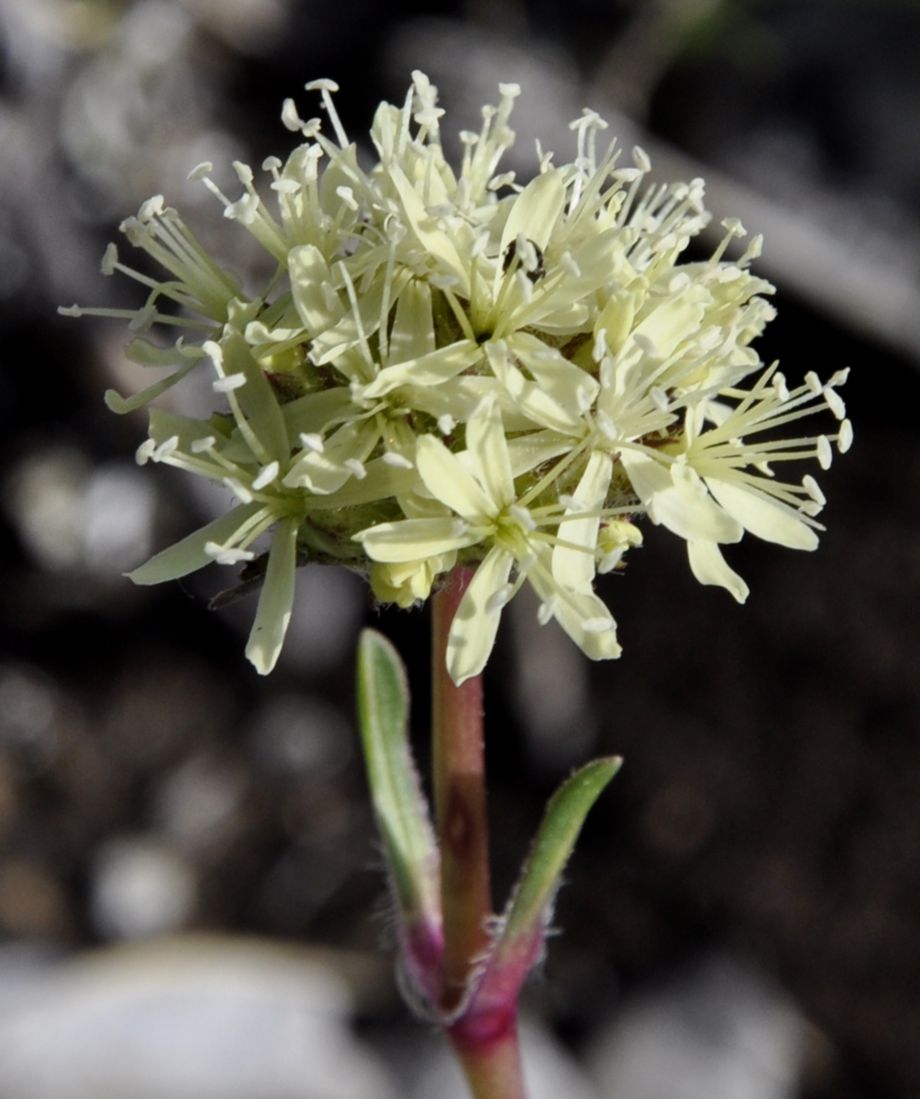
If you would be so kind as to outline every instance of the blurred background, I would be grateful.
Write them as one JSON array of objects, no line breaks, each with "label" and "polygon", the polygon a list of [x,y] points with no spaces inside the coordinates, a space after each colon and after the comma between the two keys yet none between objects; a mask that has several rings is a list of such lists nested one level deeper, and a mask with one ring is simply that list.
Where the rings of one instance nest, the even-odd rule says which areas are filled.
[{"label": "blurred background", "polygon": [[224,506],[172,471],[133,465],[146,418],[107,413],[102,390],[137,386],[122,353],[123,324],[58,318],[57,304],[136,305],[132,285],[99,276],[99,260],[119,221],[161,191],[218,255],[246,264],[215,203],[185,175],[200,160],[258,162],[292,147],[278,112],[289,94],[308,109],[304,81],[332,76],[346,128],[360,143],[380,98],[401,100],[413,67],[428,71],[448,108],[445,133],[473,127],[500,80],[520,82],[513,167],[532,172],[534,136],[565,159],[571,148],[567,122],[590,104],[624,141],[648,148],[657,180],[705,176],[715,221],[731,214],[767,238],[759,271],[777,283],[779,316],[759,345],[765,362],[780,356],[787,377],[853,367],[846,395],[856,430],[855,448],[825,476],[827,533],[813,556],[746,542],[731,558],[753,588],[746,608],[693,581],[677,540],[651,526],[625,572],[601,588],[618,618],[626,655],[615,665],[593,666],[516,599],[486,677],[497,898],[503,898],[552,788],[589,755],[619,751],[628,763],[591,817],[556,912],[560,934],[525,1000],[535,1099],[898,1099],[920,1096],[920,684],[918,680],[920,315],[920,4],[906,0],[390,0],[0,0],[0,786],[0,1099],[378,1099],[462,1095],[433,1035],[408,1021],[391,979],[384,888],[356,745],[350,685],[357,629],[365,622],[388,632],[410,661],[420,753],[425,755],[427,614],[376,612],[360,580],[332,569],[301,571],[292,637],[276,674],[261,681],[242,658],[252,601],[213,614],[206,602],[233,577],[216,569],[163,589],[135,589],[119,575]]}]

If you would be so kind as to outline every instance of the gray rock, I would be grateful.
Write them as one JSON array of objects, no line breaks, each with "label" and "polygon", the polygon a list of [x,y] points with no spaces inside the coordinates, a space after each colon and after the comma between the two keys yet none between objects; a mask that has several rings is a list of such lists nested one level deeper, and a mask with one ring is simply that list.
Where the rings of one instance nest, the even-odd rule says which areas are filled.
[{"label": "gray rock", "polygon": [[23,989],[15,1007],[7,1002],[0,1014],[0,1093],[7,1099],[392,1099],[394,1092],[386,1073],[349,1032],[347,1017],[350,1005],[349,991],[336,972],[301,950],[201,936],[111,950],[51,969]]}]

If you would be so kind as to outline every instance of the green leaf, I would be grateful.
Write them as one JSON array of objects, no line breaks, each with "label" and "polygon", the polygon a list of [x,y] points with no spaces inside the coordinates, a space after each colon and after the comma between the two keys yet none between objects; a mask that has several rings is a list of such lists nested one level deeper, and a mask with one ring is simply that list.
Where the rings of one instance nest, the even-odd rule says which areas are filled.
[{"label": "green leaf", "polygon": [[622,761],[618,756],[593,761],[572,774],[549,801],[544,817],[501,925],[501,931],[489,960],[488,969],[497,975],[518,969],[521,983],[541,951],[546,926],[551,916],[553,902],[561,883],[561,876],[588,813],[600,794],[619,769]]},{"label": "green leaf", "polygon": [[421,923],[440,928],[439,875],[439,858],[426,802],[422,793],[408,738],[409,694],[405,674],[399,657],[392,645],[377,631],[365,629],[360,636],[358,654],[358,715],[372,800],[399,909],[401,931],[408,933]]}]

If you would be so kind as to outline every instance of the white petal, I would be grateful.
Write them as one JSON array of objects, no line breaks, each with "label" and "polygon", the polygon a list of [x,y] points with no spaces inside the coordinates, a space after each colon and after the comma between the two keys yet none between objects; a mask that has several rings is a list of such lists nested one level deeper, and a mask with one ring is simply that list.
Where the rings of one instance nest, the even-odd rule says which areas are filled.
[{"label": "white petal", "polygon": [[728,566],[716,542],[689,540],[687,546],[689,563],[694,576],[701,584],[721,586],[728,590],[739,603],[744,603],[750,591],[743,579]]},{"label": "white petal", "polygon": [[492,504],[485,491],[458,459],[438,438],[427,434],[417,440],[416,463],[419,474],[431,494],[459,515],[473,522],[481,522],[495,515]]},{"label": "white petal", "polygon": [[296,551],[299,523],[295,518],[281,521],[273,536],[264,583],[261,591],[255,619],[246,648],[246,655],[259,674],[266,675],[275,667],[291,617],[293,604],[296,568]]},{"label": "white petal", "polygon": [[699,299],[701,293],[699,288],[691,286],[687,291],[664,302],[655,309],[634,329],[633,336],[640,335],[651,341],[658,356],[663,359],[669,357],[681,342],[693,336],[699,331],[704,309]]},{"label": "white petal", "polygon": [[[460,292],[466,297],[469,292],[468,274],[451,236],[438,227],[436,220],[428,211],[421,197],[400,167],[394,163],[388,166],[387,173],[398,194],[409,224],[424,249],[439,260],[458,279]],[[436,172],[431,176],[436,179]]]},{"label": "white petal", "polygon": [[502,605],[500,598],[495,598],[507,585],[513,561],[512,555],[501,548],[493,547],[476,571],[457,609],[449,632],[447,648],[447,665],[450,676],[458,686],[483,670],[493,647],[501,615]]},{"label": "white petal", "polygon": [[466,427],[466,444],[478,482],[486,489],[496,513],[509,506],[515,498],[511,463],[500,410],[495,400],[486,398],[474,412]]},{"label": "white petal", "polygon": [[243,336],[228,327],[221,342],[224,372],[228,376],[242,374],[245,378],[245,383],[234,391],[248,426],[264,454],[256,454],[261,461],[272,460],[286,461],[291,452],[284,417],[278,400],[264,372],[253,357],[250,349]]},{"label": "white petal", "polygon": [[572,403],[572,411],[566,409],[539,385],[527,378],[515,364],[506,347],[492,340],[487,346],[488,361],[493,372],[512,400],[528,418],[543,427],[569,433],[580,428],[580,413],[575,392],[571,390],[567,391]]},{"label": "white petal", "polygon": [[435,337],[432,312],[431,290],[428,284],[419,280],[413,280],[405,288],[399,297],[392,329],[389,336],[388,363],[397,363],[420,358],[435,350]]},{"label": "white petal", "polygon": [[528,580],[542,600],[548,614],[556,620],[566,633],[591,660],[613,659],[619,657],[622,651],[616,639],[616,624],[606,605],[592,592],[573,592],[553,582],[545,560],[528,572]]},{"label": "white petal", "polygon": [[650,456],[624,450],[621,457],[634,488],[647,509],[653,522],[662,524],[679,536],[685,538],[730,543],[739,541],[743,535],[743,527],[712,500],[702,482],[691,468],[674,464],[667,467]]},{"label": "white petal", "polygon": [[325,259],[319,249],[312,245],[293,247],[288,254],[288,263],[293,301],[298,314],[309,334],[313,335],[330,327],[339,319],[342,309],[335,314],[330,313],[326,291],[331,282],[331,274]]},{"label": "white petal", "polygon": [[205,545],[212,542],[223,545],[232,540],[237,531],[262,508],[258,503],[236,507],[225,515],[194,532],[151,558],[145,563],[125,576],[138,585],[150,585],[179,578],[213,563],[213,557],[205,552]]},{"label": "white petal", "polygon": [[813,551],[818,546],[818,537],[814,530],[802,520],[795,510],[769,497],[755,488],[741,486],[708,477],[707,482],[713,495],[731,516],[756,537],[791,548]]},{"label": "white petal", "polygon": [[379,524],[359,533],[354,538],[362,543],[369,557],[378,562],[389,563],[416,561],[475,544],[480,536],[478,532],[461,521],[448,516],[433,518],[419,518]]},{"label": "white petal", "polygon": [[539,390],[548,395],[573,421],[577,420],[586,407],[590,407],[598,393],[599,385],[593,377],[580,367],[569,361],[557,350],[549,346],[537,337],[527,332],[517,332],[507,338],[507,347],[533,377]]},{"label": "white petal", "polygon": [[431,352],[418,358],[394,363],[380,371],[372,382],[358,389],[357,394],[360,399],[376,399],[403,385],[435,386],[453,378],[478,360],[482,354],[481,349],[472,341],[462,340]]},{"label": "white petal", "polygon": [[[596,514],[587,518],[575,518],[559,524],[558,537],[572,546],[559,545],[554,548],[552,558],[552,574],[561,585],[576,591],[590,591],[595,572],[595,555],[600,519]],[[566,515],[576,515],[581,511],[596,513],[604,505],[612,474],[612,460],[608,455],[595,451],[591,455],[573,496],[574,508],[567,510]]]},{"label": "white petal", "polygon": [[534,178],[515,199],[503,231],[499,252],[503,257],[507,249],[521,234],[542,250],[546,247],[565,202],[565,188],[560,170],[551,170]]}]

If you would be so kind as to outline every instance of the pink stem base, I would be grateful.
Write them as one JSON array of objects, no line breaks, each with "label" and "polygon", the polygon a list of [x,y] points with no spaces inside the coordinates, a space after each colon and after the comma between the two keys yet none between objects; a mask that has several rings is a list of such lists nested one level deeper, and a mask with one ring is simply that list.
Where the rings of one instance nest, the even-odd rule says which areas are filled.
[{"label": "pink stem base", "polygon": [[452,1047],[465,1075],[473,1099],[527,1099],[522,1070],[519,1048],[516,1005],[512,1003],[500,1012],[462,1018],[449,1029],[448,1034]]}]

